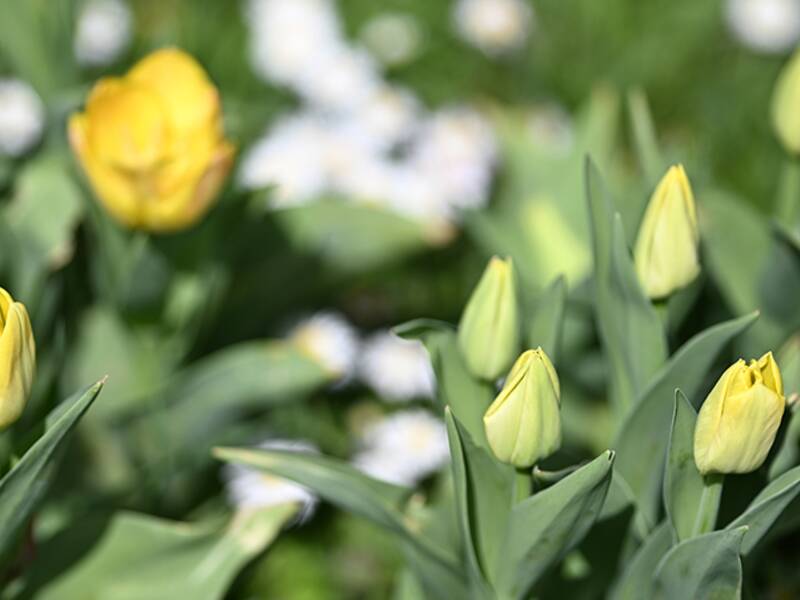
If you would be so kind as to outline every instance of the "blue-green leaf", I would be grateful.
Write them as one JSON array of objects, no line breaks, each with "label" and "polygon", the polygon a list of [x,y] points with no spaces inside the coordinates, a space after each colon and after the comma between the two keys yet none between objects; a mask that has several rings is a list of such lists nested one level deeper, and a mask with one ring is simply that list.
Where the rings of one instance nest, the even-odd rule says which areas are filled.
[{"label": "blue-green leaf", "polygon": [[653,576],[659,563],[672,545],[673,537],[672,528],[666,520],[656,526],[633,557],[628,563],[624,571],[612,590],[610,596],[610,600],[640,600],[647,597],[653,581]]},{"label": "blue-green leaf", "polygon": [[526,313],[525,338],[528,347],[532,348],[541,347],[553,361],[557,360],[566,302],[567,290],[566,280],[563,276],[559,276],[536,298],[531,307]]}]

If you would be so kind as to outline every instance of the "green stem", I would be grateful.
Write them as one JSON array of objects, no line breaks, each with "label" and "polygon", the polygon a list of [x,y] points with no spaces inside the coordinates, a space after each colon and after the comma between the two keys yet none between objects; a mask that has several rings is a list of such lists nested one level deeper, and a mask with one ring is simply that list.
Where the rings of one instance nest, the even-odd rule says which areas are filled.
[{"label": "green stem", "polygon": [[784,225],[792,229],[797,225],[798,209],[800,205],[800,161],[794,157],[790,157],[785,161],[779,181],[775,210],[775,216]]},{"label": "green stem", "polygon": [[692,537],[713,531],[716,523],[724,480],[724,475],[714,473],[703,476],[704,488],[699,502],[694,525],[692,529]]},{"label": "green stem", "polygon": [[530,496],[532,491],[532,477],[529,469],[517,469],[514,481],[514,491],[513,495],[515,503],[520,502]]}]

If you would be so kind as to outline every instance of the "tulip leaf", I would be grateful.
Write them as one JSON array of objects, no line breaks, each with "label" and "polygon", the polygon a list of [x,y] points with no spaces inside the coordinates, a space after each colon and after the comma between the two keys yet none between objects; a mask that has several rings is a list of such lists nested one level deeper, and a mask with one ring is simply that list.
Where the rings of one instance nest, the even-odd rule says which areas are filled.
[{"label": "tulip leaf", "polygon": [[511,511],[504,548],[498,557],[498,579],[495,586],[501,597],[526,597],[531,587],[547,569],[581,541],[600,514],[611,480],[614,454],[611,450],[606,452],[554,485],[514,505]]},{"label": "tulip leaf", "polygon": [[235,576],[276,537],[285,523],[296,515],[298,505],[290,503],[264,509],[240,512],[224,527],[168,521],[146,515],[122,512],[114,516],[106,527],[98,534],[65,573],[59,575],[55,566],[74,554],[83,533],[75,530],[92,528],[90,523],[78,523],[44,544],[28,578],[30,593],[36,590],[36,597],[45,600],[170,600],[180,598],[196,600],[220,600],[224,598]]},{"label": "tulip leaf", "polygon": [[596,167],[588,158],[585,173],[587,198],[591,224],[594,259],[594,279],[598,327],[610,364],[611,392],[612,404],[619,414],[624,414],[666,360],[667,346],[662,324],[652,305],[639,285],[625,237],[620,217]]},{"label": "tulip leaf", "polygon": [[[769,479],[773,480],[787,471],[800,462],[800,406],[795,402],[789,410],[789,419],[784,436],[776,453],[769,467]],[[786,391],[796,389],[796,386],[789,387],[786,382],[785,369],[781,369],[784,376],[784,388]]]},{"label": "tulip leaf", "polygon": [[[349,272],[373,269],[390,262],[396,262],[402,257],[424,250],[439,241],[426,230],[426,225],[380,207],[333,201],[321,201],[306,205],[277,210],[273,214],[286,233],[289,239],[298,250],[317,255],[328,265],[339,270]],[[446,231],[441,236],[449,235]]]},{"label": "tulip leaf", "polygon": [[513,502],[512,493],[515,474],[513,467],[499,463],[486,451],[476,446],[462,426],[457,422],[448,408],[445,413],[452,460],[453,477],[456,490],[456,504],[469,566],[477,585],[485,578],[492,582],[496,575],[493,569],[500,563],[503,546],[503,537],[508,526],[509,511]]},{"label": "tulip leaf", "polygon": [[630,560],[620,578],[616,583],[610,595],[610,600],[639,600],[647,596],[653,581],[653,576],[659,563],[672,546],[673,536],[671,525],[666,520],[657,526],[653,530]]},{"label": "tulip leaf", "polygon": [[722,477],[717,475],[708,475],[704,477],[698,470],[694,461],[694,433],[697,413],[680,390],[675,391],[675,406],[671,427],[663,490],[665,508],[677,542],[681,542],[695,536],[714,530],[722,491]]},{"label": "tulip leaf", "polygon": [[531,308],[527,311],[528,317],[525,324],[525,339],[529,348],[541,347],[550,358],[555,362],[558,353],[565,309],[567,293],[566,278],[559,276],[536,298]]},{"label": "tulip leaf", "polygon": [[166,453],[188,462],[202,463],[207,460],[207,450],[217,442],[222,429],[250,411],[292,401],[307,395],[331,379],[318,363],[291,344],[283,341],[262,340],[243,343],[228,347],[199,360],[179,373],[162,389],[154,393],[156,400],[149,403],[151,410],[141,416],[136,425],[142,436],[152,443],[155,461],[161,461]]},{"label": "tulip leaf", "polygon": [[413,532],[407,525],[408,520],[402,510],[414,490],[381,481],[365,475],[347,462],[315,454],[290,451],[255,449],[217,448],[212,452],[217,459],[246,465],[295,482],[310,489],[326,500],[342,509],[365,518],[397,535],[430,560],[437,561],[447,568],[455,568],[456,560],[450,552],[426,538]]},{"label": "tulip leaf", "polygon": [[731,530],[723,530],[705,534],[685,541],[672,548],[661,561],[655,573],[654,594],[644,596],[663,600],[696,598],[730,600],[741,598],[742,580],[742,569],[740,550],[747,527],[741,527]]},{"label": "tulip leaf", "polygon": [[0,481],[0,542],[0,556],[4,556],[8,553],[31,514],[37,507],[47,489],[47,483],[53,473],[51,467],[55,455],[68,435],[95,400],[103,386],[104,381],[100,381],[83,391],[74,395],[56,407],[48,418],[45,432],[27,451],[8,473]]},{"label": "tulip leaf", "polygon": [[667,164],[662,155],[657,139],[655,127],[647,98],[643,90],[637,89],[630,92],[627,98],[629,116],[637,158],[644,173],[648,188],[654,188],[667,168]]},{"label": "tulip leaf", "polygon": [[618,455],[617,468],[631,488],[639,509],[644,513],[646,522],[655,523],[661,493],[661,478],[668,439],[672,405],[670,401],[676,388],[680,387],[688,397],[694,397],[699,393],[707,372],[717,355],[728,342],[746,329],[754,322],[758,315],[754,313],[716,325],[694,336],[677,351],[650,384],[626,419],[622,422],[615,444]]},{"label": "tulip leaf", "polygon": [[745,511],[725,528],[729,530],[734,530],[743,526],[748,527],[742,543],[742,554],[746,556],[752,551],[780,516],[784,509],[800,494],[800,466],[797,466],[770,482],[753,500]]},{"label": "tulip leaf", "polygon": [[455,330],[446,324],[435,321],[417,320],[395,329],[400,331],[403,336],[421,339],[428,351],[437,380],[438,397],[442,408],[449,406],[454,416],[466,430],[474,443],[483,448],[488,448],[483,422],[483,416],[491,403],[495,393],[492,384],[475,379],[469,371],[459,349]]}]

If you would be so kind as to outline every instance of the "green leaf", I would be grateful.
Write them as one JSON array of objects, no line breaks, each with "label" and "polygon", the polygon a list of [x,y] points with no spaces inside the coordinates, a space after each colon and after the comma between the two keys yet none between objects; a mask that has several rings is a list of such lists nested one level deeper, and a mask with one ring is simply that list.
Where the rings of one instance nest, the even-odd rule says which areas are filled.
[{"label": "green leaf", "polygon": [[[789,419],[784,436],[776,453],[769,467],[769,479],[772,481],[800,462],[800,406],[796,403],[789,409]],[[791,389],[784,382],[784,389],[788,391]],[[786,372],[783,368],[782,374]]]},{"label": "green leaf", "polygon": [[667,553],[659,565],[655,575],[654,598],[667,600],[678,599],[708,599],[731,600],[740,598],[742,585],[742,567],[740,553],[743,538],[746,533],[746,526],[735,529],[713,532],[690,539],[679,544]]},{"label": "green leaf", "polygon": [[103,386],[104,381],[100,381],[82,392],[74,395],[55,408],[49,417],[45,433],[33,444],[12,469],[0,481],[0,542],[0,557],[8,553],[31,514],[37,507],[47,489],[47,482],[52,473],[47,470],[51,465],[56,452],[80,419],[95,400]]},{"label": "green leaf", "polygon": [[532,586],[547,569],[581,541],[600,513],[611,481],[614,452],[607,451],[594,460],[552,486],[520,502],[512,508],[504,548],[498,557],[496,590],[507,597],[524,598]]},{"label": "green leaf", "polygon": [[693,452],[695,426],[697,415],[695,410],[680,390],[675,391],[675,407],[672,422],[663,489],[665,508],[677,542],[681,542],[688,539],[714,530],[722,491],[722,477],[716,475],[702,476],[695,465]]},{"label": "green leaf", "polygon": [[639,285],[624,234],[621,219],[596,167],[588,158],[585,170],[587,200],[591,222],[594,262],[595,307],[600,334],[610,363],[611,393],[612,404],[620,415],[625,413],[668,357],[666,340],[660,319]]},{"label": "green leaf", "polygon": [[630,560],[620,578],[614,586],[609,596],[610,600],[640,600],[647,597],[653,581],[653,576],[659,563],[672,546],[673,535],[671,526],[666,520],[657,526],[653,530]]},{"label": "green leaf", "polygon": [[535,348],[541,346],[551,359],[555,361],[558,353],[564,316],[567,292],[566,279],[562,276],[558,276],[535,300],[527,311],[525,326],[525,339],[528,347]]},{"label": "green leaf", "polygon": [[414,490],[380,481],[365,475],[347,462],[315,454],[275,450],[223,448],[215,448],[212,455],[221,460],[247,465],[290,480],[311,489],[321,497],[342,509],[363,517],[398,535],[419,552],[449,568],[458,562],[447,550],[412,531],[402,510]]},{"label": "green leaf", "polygon": [[61,577],[49,572],[51,565],[58,563],[75,551],[73,530],[82,527],[80,523],[44,546],[29,578],[34,589],[38,587],[36,597],[45,600],[170,600],[181,598],[196,600],[217,600],[223,598],[236,575],[277,536],[284,524],[296,515],[297,505],[290,503],[261,510],[239,512],[222,531],[205,525],[173,522],[135,513],[117,514],[97,542]]},{"label": "green leaf", "polygon": [[455,419],[449,409],[445,413],[452,460],[453,479],[456,496],[456,506],[471,574],[476,585],[481,585],[484,580],[494,581],[497,575],[495,569],[500,562],[504,539],[513,500],[512,495],[515,472],[512,467],[499,463],[487,451],[476,446],[462,426]]},{"label": "green leaf", "polygon": [[622,423],[614,446],[618,453],[617,468],[630,486],[639,508],[644,514],[647,522],[655,523],[661,492],[661,479],[668,436],[674,390],[679,387],[691,398],[699,393],[707,372],[717,355],[728,342],[749,327],[757,317],[756,313],[716,325],[694,336],[680,348],[652,381],[631,412]]},{"label": "green leaf", "polygon": [[334,201],[322,201],[303,206],[279,210],[273,213],[295,247],[300,251],[317,255],[328,265],[341,271],[352,272],[372,269],[421,251],[444,240],[437,239],[437,235],[448,236],[447,232],[427,232],[423,223],[416,222],[377,206],[370,206]]},{"label": "green leaf", "polygon": [[640,89],[635,89],[628,94],[627,98],[628,102],[629,116],[637,158],[644,173],[648,188],[654,188],[666,170],[667,166],[659,147],[655,128],[645,92]]},{"label": "green leaf", "polygon": [[747,532],[742,543],[742,554],[746,556],[750,553],[779,517],[784,510],[800,493],[800,465],[788,471],[769,483],[753,500],[745,511],[725,528],[729,530],[735,530],[743,526],[747,526]]},{"label": "green leaf", "polygon": [[467,368],[458,346],[455,330],[448,325],[435,321],[422,321],[416,320],[400,327],[401,332],[413,332],[414,336],[422,340],[428,351],[437,380],[438,397],[442,408],[449,406],[454,416],[466,430],[474,443],[483,448],[488,448],[483,422],[483,416],[494,398],[495,390],[491,384],[474,378]]}]

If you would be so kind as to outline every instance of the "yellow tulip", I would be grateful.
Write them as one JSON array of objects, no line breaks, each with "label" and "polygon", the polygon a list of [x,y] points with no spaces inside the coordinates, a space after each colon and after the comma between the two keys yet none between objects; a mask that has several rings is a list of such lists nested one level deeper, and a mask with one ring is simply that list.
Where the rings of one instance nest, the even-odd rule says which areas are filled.
[{"label": "yellow tulip", "polygon": [[27,402],[33,380],[35,369],[35,345],[31,325],[26,308],[22,303],[15,302],[7,291],[0,287],[0,430],[5,429],[19,418]]},{"label": "yellow tulip", "polygon": [[495,380],[508,369],[519,350],[520,324],[516,279],[511,258],[504,260],[494,256],[490,261],[466,306],[459,325],[458,334],[459,346],[469,369],[475,376],[489,380]]},{"label": "yellow tulip", "polygon": [[522,468],[528,467],[558,450],[561,444],[560,397],[560,386],[557,374],[549,358],[541,348],[523,353],[516,361],[507,378],[504,386],[483,417],[486,435],[491,450],[500,461]]},{"label": "yellow tulip", "polygon": [[746,473],[757,469],[764,461],[773,443],[784,412],[785,404],[781,374],[771,352],[756,360],[751,360],[750,365],[741,359],[726,370],[708,396],[702,406],[697,419],[694,441],[694,453],[696,465],[701,473]]},{"label": "yellow tulip", "polygon": [[636,271],[645,292],[650,298],[662,298],[692,282],[700,272],[698,253],[699,238],[694,197],[689,181],[682,165],[671,167],[658,185],[650,200],[641,224],[634,251]]},{"label": "yellow tulip", "polygon": [[201,67],[191,56],[178,49],[168,48],[154,52],[139,62],[125,76],[99,80],[89,95],[84,112],[72,115],[69,121],[69,137],[71,145],[97,196],[114,219],[129,227],[156,232],[176,231],[191,226],[207,212],[225,180],[232,164],[234,148],[223,136],[219,94]]},{"label": "yellow tulip", "polygon": [[800,111],[796,110],[800,102],[800,50],[798,50],[783,69],[780,74],[776,84],[772,100],[771,112],[773,127],[779,140],[790,154],[800,154]]}]

